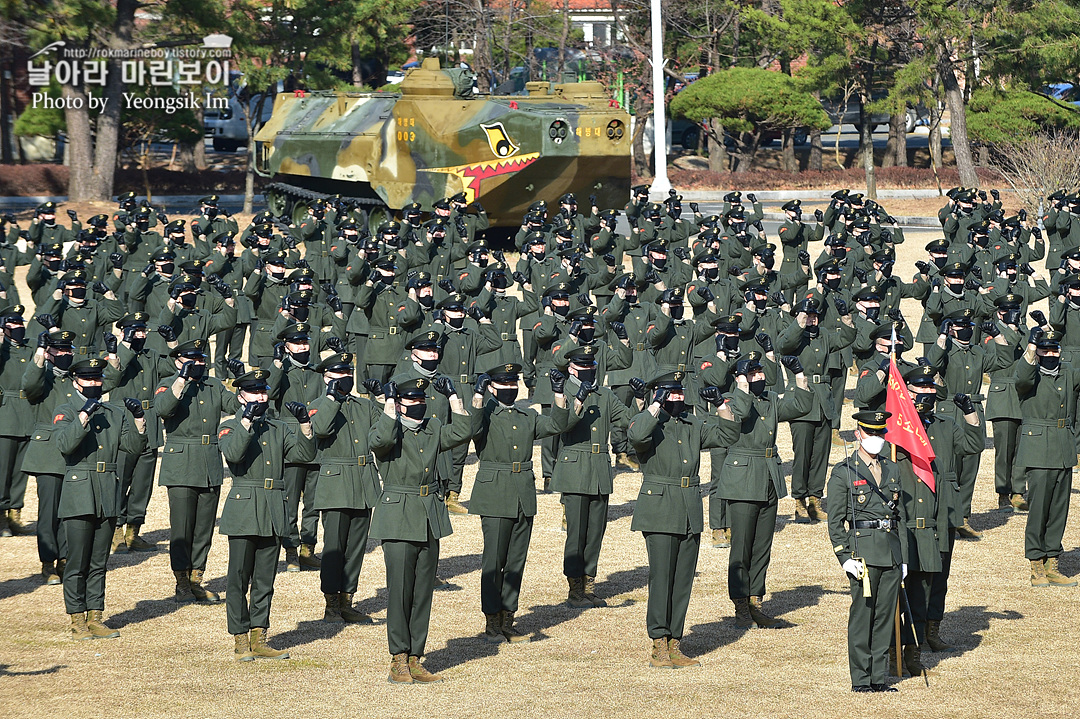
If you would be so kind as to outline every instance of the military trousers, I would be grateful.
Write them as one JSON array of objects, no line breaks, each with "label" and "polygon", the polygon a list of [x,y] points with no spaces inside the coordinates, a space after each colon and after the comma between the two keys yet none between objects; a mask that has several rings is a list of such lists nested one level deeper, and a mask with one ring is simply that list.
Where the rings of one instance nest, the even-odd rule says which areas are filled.
[{"label": "military trousers", "polygon": [[948,528],[948,543],[949,551],[941,553],[942,571],[934,573],[927,604],[927,621],[941,621],[944,616],[945,606],[954,548],[956,539],[956,528]]},{"label": "military trousers", "polygon": [[834,411],[832,420],[827,421],[831,430],[840,430],[841,419],[847,381],[847,373],[846,368],[852,364],[852,354],[849,346],[840,351],[844,366],[844,369],[838,372],[834,370],[829,374],[830,396]]},{"label": "military trousers", "polygon": [[383,540],[382,545],[387,577],[388,601],[386,622],[389,653],[393,655],[404,653],[410,656],[423,656],[429,629],[433,590],[440,549],[439,540],[434,537],[429,528],[426,541]]},{"label": "military trousers", "polygon": [[344,593],[351,594],[356,592],[367,545],[372,512],[371,508],[363,509],[350,509],[344,508],[323,510],[322,517],[324,546],[321,560],[320,579],[321,589],[324,594]]},{"label": "military trousers", "polygon": [[483,540],[480,581],[482,610],[485,615],[497,614],[501,611],[517,612],[524,569],[530,544],[534,517],[525,517],[519,506],[517,518],[510,518],[481,516],[481,525]]},{"label": "military trousers", "polygon": [[22,509],[28,480],[28,475],[21,470],[24,455],[29,444],[29,437],[0,436],[0,513],[12,509]]},{"label": "military trousers", "polygon": [[563,570],[564,575],[571,578],[586,576],[596,577],[598,562],[607,525],[609,496],[601,494],[595,495],[564,493],[562,497],[566,520],[566,538],[564,547]]},{"label": "military trousers", "polygon": [[215,334],[215,346],[213,360],[213,365],[215,376],[223,381],[229,376],[226,366],[226,359],[239,360],[243,351],[247,324],[237,323],[234,327]]},{"label": "military trousers", "polygon": [[535,364],[535,359],[537,355],[538,346],[531,328],[522,327],[523,371],[523,378],[526,388],[531,389],[535,387],[537,374]]},{"label": "military trousers", "polygon": [[806,421],[798,420],[790,422],[793,453],[791,483],[791,496],[796,500],[811,497],[821,498],[824,494],[826,475],[831,447],[831,425],[829,420],[822,419],[817,421]]},{"label": "military trousers", "polygon": [[[320,513],[314,506],[319,470],[319,464],[286,464],[284,469],[285,507],[288,535],[282,538],[282,544],[287,548],[297,548],[302,544],[315,545],[317,541]],[[303,514],[299,515],[301,498],[303,498]]]},{"label": "military trousers", "polygon": [[1072,468],[1054,469],[1028,468],[1027,473],[1029,511],[1025,531],[1025,555],[1028,560],[1038,560],[1050,557],[1057,557],[1063,553],[1062,540],[1067,521],[1072,484]]},{"label": "military trousers", "polygon": [[455,447],[450,450],[452,467],[451,471],[451,475],[447,483],[447,491],[451,491],[461,493],[463,486],[463,470],[469,454],[470,448],[470,442],[466,442]]},{"label": "military trousers", "polygon": [[118,473],[121,483],[121,498],[117,525],[130,524],[140,526],[145,523],[146,513],[152,493],[157,460],[157,449],[150,448],[135,456],[120,450],[117,457]]},{"label": "military trousers", "polygon": [[[553,475],[553,471],[556,459],[560,450],[561,444],[561,434],[555,434],[548,437],[541,439],[541,459],[542,477],[549,478]],[[549,415],[552,405],[548,404],[541,404],[541,414]]]},{"label": "military trousers", "polygon": [[219,504],[221,486],[205,487],[171,486],[167,488],[170,512],[170,562],[172,571],[187,572],[191,570],[205,570],[213,536],[213,532]]},{"label": "military trousers", "polygon": [[700,533],[677,534],[646,532],[644,536],[649,562],[648,597],[646,617],[648,634],[651,639],[668,637],[679,639],[683,636],[685,621],[697,565],[700,543]]},{"label": "military trousers", "polygon": [[[610,439],[612,451],[617,454],[620,453],[634,453],[634,450],[628,441],[626,428],[613,424],[610,431]],[[633,391],[628,385],[613,385],[611,388],[616,397],[625,405],[632,410],[636,411],[635,398]]]},{"label": "military trousers", "polygon": [[248,633],[253,627],[268,629],[278,559],[281,545],[280,536],[250,536],[228,536],[229,552],[226,591],[226,609],[228,632],[234,635]]},{"label": "military trousers", "polygon": [[87,515],[63,519],[64,530],[69,542],[68,560],[63,577],[63,589],[66,612],[70,614],[104,609],[106,568],[111,546],[111,540],[115,527],[115,518],[109,518]]},{"label": "military trousers", "polygon": [[[980,452],[972,455],[957,456],[955,461],[956,465],[956,472],[960,493],[959,499],[961,516],[966,519],[971,515],[972,500],[982,454],[981,449]],[[980,423],[980,441],[984,442],[985,434],[985,422],[983,418],[982,402],[975,403]],[[963,422],[962,417],[957,413],[954,418],[959,422]]]},{"label": "military trousers", "polygon": [[36,530],[38,552],[40,561],[45,564],[68,558],[68,547],[65,526],[58,516],[63,479],[63,475],[49,474],[37,474],[36,478],[38,501],[38,518]]},{"label": "military trousers", "polygon": [[992,420],[992,428],[995,452],[995,489],[998,494],[1023,494],[1026,490],[1024,473],[1014,468],[1014,464],[1020,436],[1021,423],[1019,419]]},{"label": "military trousers", "polygon": [[727,501],[719,496],[720,474],[725,461],[727,452],[726,448],[710,449],[711,467],[711,481],[708,488],[708,510],[709,526],[710,530],[727,529],[731,526],[728,515]]},{"label": "military trousers", "polygon": [[728,500],[728,516],[731,527],[731,547],[729,553],[728,580],[729,597],[733,600],[753,596],[764,596],[767,570],[770,562],[778,503],[770,485],[771,500],[760,502]]},{"label": "military trousers", "polygon": [[940,572],[924,572],[911,570],[903,582],[906,592],[911,613],[911,619],[918,645],[925,645],[925,628],[929,613],[929,607],[936,576]]},{"label": "military trousers", "polygon": [[848,643],[849,669],[852,687],[886,683],[888,672],[888,655],[894,634],[894,622],[902,570],[898,567],[867,566],[872,596],[863,597],[863,581],[849,578],[851,601],[848,622]]}]

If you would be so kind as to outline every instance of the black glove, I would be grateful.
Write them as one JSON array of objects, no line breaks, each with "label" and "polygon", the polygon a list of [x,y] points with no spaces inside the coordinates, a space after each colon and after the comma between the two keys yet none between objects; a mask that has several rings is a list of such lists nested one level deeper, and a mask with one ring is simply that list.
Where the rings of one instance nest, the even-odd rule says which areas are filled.
[{"label": "black glove", "polygon": [[868,273],[864,268],[860,267],[854,267],[853,273],[858,280],[862,283],[866,284],[868,277]]},{"label": "black glove", "polygon": [[675,247],[672,251],[675,256],[682,260],[689,261],[690,257],[690,253],[688,248],[684,247]]},{"label": "black glove", "polygon": [[66,211],[67,216],[73,221],[77,221],[77,215],[76,211],[70,209]]},{"label": "black glove", "polygon": [[956,393],[953,398],[953,402],[964,415],[975,412],[975,407],[973,402],[969,395],[961,393]]},{"label": "black glove", "polygon": [[915,265],[920,274],[928,275],[930,271],[930,266],[928,262],[922,261],[916,261]]},{"label": "black glove", "polygon": [[626,328],[623,323],[614,321],[609,323],[609,326],[612,331],[619,340],[627,340],[628,336]]},{"label": "black glove", "polygon": [[222,280],[218,280],[213,286],[224,299],[228,299],[233,298],[234,294],[232,288]]},{"label": "black glove", "polygon": [[136,419],[142,418],[146,415],[141,401],[137,399],[128,397],[123,400],[124,405],[128,412]]},{"label": "black glove", "polygon": [[891,367],[891,357],[886,357],[879,363],[878,370],[888,375]]},{"label": "black glove", "polygon": [[1001,333],[997,326],[996,322],[990,321],[981,322],[980,328],[985,335],[991,338],[995,337],[1001,334]]},{"label": "black glove", "polygon": [[990,189],[990,194],[994,199],[996,201],[1000,201],[1000,195],[998,190],[996,189],[992,189],[991,191]]},{"label": "black glove", "polygon": [[964,286],[964,290],[978,290],[982,286],[980,282],[975,278],[971,277],[966,280]]},{"label": "black glove", "polygon": [[17,219],[13,213],[4,213],[2,217],[6,223],[15,224],[17,223]]},{"label": "black glove", "polygon": [[899,309],[894,308],[886,311],[886,316],[891,320],[895,322],[900,322],[902,319],[902,315]]},{"label": "black glove", "polygon": [[124,262],[124,254],[117,252],[115,253],[111,253],[108,258],[111,265],[114,269],[122,269]]},{"label": "black glove", "polygon": [[1047,323],[1047,319],[1044,313],[1040,310],[1035,310],[1029,313],[1029,315],[1036,324],[1041,327],[1045,326]]},{"label": "black glove", "polygon": [[50,344],[50,337],[49,332],[45,331],[38,334],[37,347],[43,349],[48,348]]},{"label": "black glove", "polygon": [[284,342],[280,342],[274,345],[272,359],[276,361],[284,361],[286,354],[286,348]]},{"label": "black glove", "polygon": [[550,308],[552,305],[552,298],[549,296],[543,296],[540,300],[541,307],[546,308]]},{"label": "black glove", "polygon": [[763,233],[764,231],[763,226],[761,221],[754,221],[753,225],[759,232]]},{"label": "black glove", "polygon": [[1029,276],[1035,274],[1035,270],[1030,263],[1022,263],[1020,266],[1020,271]]},{"label": "black glove", "polygon": [[562,372],[554,368],[549,371],[549,379],[553,393],[556,394],[563,394],[566,377]]},{"label": "black glove", "polygon": [[179,378],[187,379],[190,378],[192,369],[194,365],[194,361],[189,360],[182,363],[178,373]]},{"label": "black glove", "polygon": [[102,407],[102,402],[98,399],[94,399],[87,399],[83,406],[81,407],[80,412],[86,413],[89,416]]},{"label": "black glove", "polygon": [[474,305],[469,307],[467,311],[468,315],[478,322],[483,319],[485,316],[482,310],[478,306]]},{"label": "black glove", "polygon": [[264,414],[265,414],[266,408],[265,404],[252,402],[245,405],[242,414],[242,419],[246,419],[249,421],[253,421]]},{"label": "black glove", "polygon": [[232,376],[236,378],[244,374],[245,366],[241,360],[237,359],[227,359],[225,364],[227,369]]},{"label": "black glove", "polygon": [[590,208],[591,207],[597,206],[597,195],[593,194],[591,194],[588,198]]},{"label": "black glove", "polygon": [[118,341],[116,336],[106,331],[103,335],[103,339],[104,345],[108,354],[116,354],[118,346]]},{"label": "black glove", "polygon": [[943,320],[939,326],[939,335],[948,335],[949,326],[952,323],[948,320]]},{"label": "black glove", "polygon": [[844,317],[850,315],[850,309],[845,301],[838,297],[833,301],[839,317]]},{"label": "black glove", "polygon": [[824,215],[821,209],[815,209],[813,214],[817,222],[823,222]]},{"label": "black glove", "polygon": [[756,204],[758,200],[757,199],[756,195],[753,193],[748,193],[746,196],[749,201],[753,204]]},{"label": "black glove", "polygon": [[983,276],[981,268],[978,266],[972,266],[970,269],[970,274],[975,277],[981,280]]},{"label": "black glove", "polygon": [[1031,229],[1031,233],[1038,239],[1042,239],[1042,230],[1037,225]]},{"label": "black glove", "polygon": [[925,357],[918,357],[917,362],[918,366],[923,367],[930,366],[930,361]]},{"label": "black glove", "polygon": [[512,275],[513,280],[520,285],[528,284],[528,280],[523,273],[519,272],[514,272]]},{"label": "black glove", "polygon": [[582,293],[577,296],[577,299],[580,304],[584,306],[589,306],[593,305],[593,301],[591,297],[586,293]]},{"label": "black glove", "polygon": [[492,258],[497,262],[502,263],[506,263],[504,251],[500,250],[494,250],[491,254]]},{"label": "black glove", "polygon": [[343,342],[340,338],[331,335],[325,339],[325,345],[335,353],[340,353],[345,352],[345,347]]},{"label": "black glove", "polygon": [[771,294],[769,298],[776,306],[782,306],[788,302],[782,292],[776,291]]},{"label": "black glove", "polygon": [[809,266],[810,262],[810,256],[808,252],[804,251],[799,251],[798,256],[799,263],[805,266]]},{"label": "black glove", "polygon": [[102,295],[106,294],[109,290],[107,286],[102,281],[97,281],[92,284],[91,287],[92,290],[95,294]]},{"label": "black glove", "polygon": [[647,391],[646,383],[639,378],[634,377],[627,381],[635,397],[642,400],[645,396]]},{"label": "black glove", "polygon": [[448,398],[456,393],[456,390],[452,381],[448,376],[440,376],[434,383],[434,388],[436,392]]},{"label": "black glove", "polygon": [[665,388],[657,388],[654,393],[650,403],[656,403],[662,405],[668,398],[670,394],[669,390]]},{"label": "black glove", "polygon": [[385,399],[397,400],[398,396],[398,389],[396,383],[392,381],[390,381],[382,385],[382,394]]},{"label": "black glove", "polygon": [[576,321],[571,322],[569,329],[569,335],[578,335],[583,325],[580,321],[574,320]]},{"label": "black glove", "polygon": [[1045,334],[1043,329],[1040,327],[1035,327],[1030,330],[1028,340],[1028,344],[1033,344],[1036,342]]},{"label": "black glove", "polygon": [[700,397],[705,401],[711,404],[718,406],[722,403],[721,393],[718,387],[712,386],[708,386],[701,389],[699,393]]},{"label": "black glove", "polygon": [[798,357],[791,355],[781,356],[781,364],[789,370],[793,374],[803,373],[804,369]]},{"label": "black glove", "polygon": [[691,202],[690,201],[689,206],[692,212],[696,214],[699,213],[699,204],[695,202]]},{"label": "black glove", "polygon": [[614,255],[610,253],[608,253],[601,256],[606,265],[610,267],[616,267],[616,259]]},{"label": "black glove", "polygon": [[491,378],[489,374],[485,373],[481,373],[477,377],[474,387],[474,392],[477,394],[484,394],[488,386],[491,382]]},{"label": "black glove", "polygon": [[310,269],[310,265],[306,259],[299,259],[295,261],[294,266],[295,268],[304,269]]},{"label": "black glove", "polygon": [[652,284],[656,284],[662,281],[659,275],[656,270],[650,267],[645,273],[643,280],[647,283]]},{"label": "black glove", "polygon": [[453,284],[449,279],[444,279],[438,281],[437,285],[446,292],[452,294],[456,292],[456,289]]},{"label": "black glove", "polygon": [[477,213],[482,214],[486,212],[479,200],[476,201],[474,201],[473,205],[477,212]]},{"label": "black glove", "polygon": [[168,343],[175,342],[177,339],[177,335],[174,329],[169,325],[160,325],[157,329],[158,334]]},{"label": "black glove", "polygon": [[344,401],[347,397],[348,393],[341,391],[340,386],[341,378],[336,378],[331,380],[327,384],[327,396],[328,396],[336,401]]},{"label": "black glove", "polygon": [[767,333],[761,332],[756,335],[755,338],[764,353],[772,352],[774,348],[771,338]]},{"label": "black glove", "polygon": [[169,289],[169,294],[170,298],[177,301],[182,291],[179,285],[175,285]]},{"label": "black glove", "polygon": [[575,399],[584,403],[590,393],[596,390],[596,388],[591,382],[582,382],[579,387],[578,391],[575,395]]},{"label": "black glove", "polygon": [[343,312],[343,306],[339,296],[336,294],[332,294],[328,296],[326,301],[331,310],[336,313]]},{"label": "black glove", "polygon": [[57,325],[54,317],[50,314],[39,314],[33,318],[43,327],[47,330],[55,328]]},{"label": "black glove", "polygon": [[697,294],[706,302],[711,302],[715,300],[715,296],[713,292],[706,286],[702,286],[696,290]]},{"label": "black glove", "polygon": [[364,380],[361,384],[366,389],[369,394],[378,396],[382,394],[383,390],[383,384],[377,379],[369,378]]},{"label": "black glove", "polygon": [[987,200],[987,194],[985,191],[981,190],[977,193],[980,199],[984,202],[988,201]]}]

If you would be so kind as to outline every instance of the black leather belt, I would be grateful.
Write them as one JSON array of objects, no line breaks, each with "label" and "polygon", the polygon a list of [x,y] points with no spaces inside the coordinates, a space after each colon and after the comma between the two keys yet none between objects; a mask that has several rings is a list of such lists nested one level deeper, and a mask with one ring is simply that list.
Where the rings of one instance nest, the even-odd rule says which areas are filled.
[{"label": "black leather belt", "polygon": [[856,520],[854,524],[856,529],[872,529],[891,530],[894,526],[892,518],[884,518],[886,519],[866,520]]}]

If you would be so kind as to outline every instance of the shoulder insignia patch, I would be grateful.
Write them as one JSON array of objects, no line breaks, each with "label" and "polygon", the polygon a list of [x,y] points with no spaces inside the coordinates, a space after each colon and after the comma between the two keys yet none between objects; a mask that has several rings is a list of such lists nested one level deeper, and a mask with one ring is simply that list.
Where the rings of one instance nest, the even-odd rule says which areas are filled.
[{"label": "shoulder insignia patch", "polygon": [[65,418],[65,415],[62,413],[55,415],[53,420],[53,424],[57,423]]},{"label": "shoulder insignia patch", "polygon": [[310,417],[317,413],[318,409],[309,409],[308,412],[308,416]]},{"label": "shoulder insignia patch", "polygon": [[227,435],[231,430],[231,429],[227,427],[222,429],[221,429],[218,434],[219,439]]},{"label": "shoulder insignia patch", "polygon": [[863,479],[861,479],[853,482],[853,486],[862,486],[867,485],[867,481]]},{"label": "shoulder insignia patch", "polygon": [[166,386],[162,386],[158,388],[157,388],[155,392],[155,395],[165,392],[169,388]]},{"label": "shoulder insignia patch", "polygon": [[869,374],[869,370],[863,370],[860,375],[860,378],[862,378],[868,375]]},{"label": "shoulder insignia patch", "polygon": [[711,362],[707,361],[706,361],[702,363],[701,368],[703,370],[707,369],[713,366]]}]

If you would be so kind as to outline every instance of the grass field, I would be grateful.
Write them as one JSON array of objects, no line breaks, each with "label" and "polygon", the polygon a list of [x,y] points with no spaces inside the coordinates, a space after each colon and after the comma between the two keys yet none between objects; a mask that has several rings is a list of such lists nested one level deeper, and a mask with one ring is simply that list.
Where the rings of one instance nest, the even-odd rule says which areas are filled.
[{"label": "grass field", "polygon": [[[42,586],[34,537],[0,539],[0,615],[8,629],[0,633],[0,693],[4,717],[135,717],[362,716],[537,717],[608,716],[857,717],[900,714],[929,717],[1068,716],[1080,706],[1080,627],[1076,621],[1077,589],[1030,589],[1023,551],[1024,515],[996,513],[992,449],[983,455],[971,524],[987,531],[981,542],[958,542],[942,636],[957,648],[952,654],[923,654],[934,673],[928,689],[920,678],[902,680],[899,695],[851,695],[846,656],[847,581],[832,553],[824,524],[793,525],[793,501],[782,499],[764,610],[793,624],[788,629],[743,631],[736,628],[726,586],[727,550],[711,548],[705,535],[682,648],[704,666],[677,671],[649,669],[645,619],[647,564],[643,538],[629,530],[640,474],[618,473],[596,590],[611,605],[605,609],[575,610],[566,607],[558,495],[541,495],[517,620],[519,629],[535,635],[532,644],[491,646],[480,639],[484,619],[479,607],[480,521],[472,516],[454,517],[454,534],[443,541],[440,573],[452,586],[435,594],[425,665],[444,674],[447,681],[430,687],[387,685],[388,655],[384,625],[386,597],[382,552],[372,542],[361,576],[356,603],[378,621],[367,627],[323,624],[317,571],[277,575],[269,643],[292,652],[291,661],[234,663],[223,608],[175,604],[167,551],[168,515],[165,491],[156,487],[144,535],[159,545],[159,552],[111,556],[105,621],[122,632],[120,640],[70,641],[60,587]],[[228,542],[217,534],[206,573],[211,589],[224,592]],[[1080,573],[1080,539],[1074,522],[1066,532],[1062,571]],[[932,234],[911,232],[899,255],[904,276]],[[36,519],[36,497],[31,479],[23,517]],[[463,495],[467,499],[477,465],[470,456]],[[790,459],[790,440],[785,426],[780,433],[781,457]],[[913,323],[919,318],[914,303],[903,308]],[[845,405],[845,429],[850,429],[851,405]],[[832,462],[841,458],[844,448],[832,447]],[[701,475],[708,476],[708,454],[704,454]]]}]

